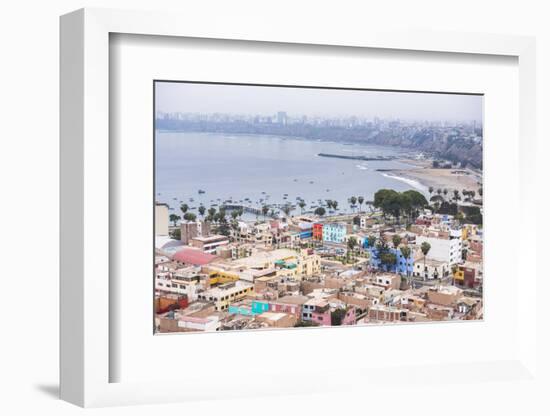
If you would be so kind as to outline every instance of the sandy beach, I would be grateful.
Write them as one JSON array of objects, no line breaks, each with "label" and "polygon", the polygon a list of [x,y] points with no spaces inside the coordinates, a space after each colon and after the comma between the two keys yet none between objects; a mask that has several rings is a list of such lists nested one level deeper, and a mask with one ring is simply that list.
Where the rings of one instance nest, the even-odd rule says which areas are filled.
[{"label": "sandy beach", "polygon": [[445,189],[451,192],[456,189],[461,191],[465,189],[471,191],[478,191],[482,182],[482,177],[480,173],[468,168],[465,169],[457,168],[450,169],[432,168],[432,162],[428,160],[404,160],[402,161],[416,167],[409,169],[400,169],[392,170],[389,174],[402,177],[416,181],[427,187],[432,186],[436,191],[438,188]]}]

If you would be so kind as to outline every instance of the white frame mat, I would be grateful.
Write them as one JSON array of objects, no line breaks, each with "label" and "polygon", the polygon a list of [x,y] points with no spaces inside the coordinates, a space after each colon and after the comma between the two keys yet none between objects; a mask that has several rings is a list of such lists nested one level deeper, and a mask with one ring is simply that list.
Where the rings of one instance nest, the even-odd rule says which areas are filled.
[{"label": "white frame mat", "polygon": [[[362,391],[377,400],[392,391],[407,390],[407,394],[421,394],[423,387],[442,394],[432,399],[444,403],[450,387],[445,378],[451,383],[485,385],[477,394],[486,394],[489,400],[498,400],[501,394],[515,394],[521,387],[527,396],[539,388],[543,376],[537,372],[537,332],[541,324],[537,319],[536,287],[541,275],[529,245],[519,243],[517,253],[522,285],[518,285],[518,307],[511,312],[519,330],[517,354],[508,360],[471,363],[448,363],[387,368],[371,368],[367,374],[352,365],[344,365],[338,370],[327,370],[322,378],[316,375],[309,383],[287,378],[283,372],[269,375],[268,384],[254,383],[225,387],[215,392],[193,386],[194,374],[179,382],[111,382],[110,367],[118,358],[109,348],[110,308],[114,307],[109,296],[109,231],[110,227],[109,194],[110,185],[109,130],[109,35],[114,33],[195,38],[275,42],[283,44],[326,45],[337,47],[375,48],[462,54],[502,55],[517,58],[519,71],[519,190],[512,190],[520,208],[517,224],[522,229],[521,242],[536,242],[536,218],[531,208],[537,204],[535,181],[530,178],[536,166],[536,116],[535,39],[528,37],[481,34],[383,31],[367,27],[359,31],[352,29],[331,33],[313,22],[308,27],[284,26],[270,20],[233,22],[221,20],[211,25],[196,17],[170,13],[127,11],[100,9],[82,9],[61,17],[61,121],[61,214],[60,218],[61,260],[60,351],[61,399],[86,407],[260,396],[277,396],[283,394],[323,394]],[[366,383],[362,390],[356,385],[359,379]],[[485,386],[498,382],[501,386],[491,389]],[[416,412],[424,414],[423,406],[417,406]],[[414,409],[407,407],[406,412],[415,414]],[[396,370],[402,375],[396,379]]]}]

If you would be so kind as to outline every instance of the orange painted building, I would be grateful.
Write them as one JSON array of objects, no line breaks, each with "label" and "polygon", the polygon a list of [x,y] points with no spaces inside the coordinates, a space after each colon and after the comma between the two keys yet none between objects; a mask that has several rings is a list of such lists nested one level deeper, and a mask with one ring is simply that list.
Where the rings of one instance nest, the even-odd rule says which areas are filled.
[{"label": "orange painted building", "polygon": [[314,240],[317,240],[322,241],[323,239],[323,224],[319,223],[314,223],[313,226],[313,232],[312,236]]}]

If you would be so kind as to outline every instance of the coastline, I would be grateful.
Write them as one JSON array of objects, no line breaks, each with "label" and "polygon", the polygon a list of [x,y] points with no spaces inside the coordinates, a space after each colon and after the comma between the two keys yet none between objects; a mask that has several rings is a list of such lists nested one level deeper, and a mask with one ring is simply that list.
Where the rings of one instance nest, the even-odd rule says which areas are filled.
[{"label": "coastline", "polygon": [[431,186],[435,189],[447,189],[451,191],[455,189],[461,191],[465,189],[471,191],[477,191],[480,187],[479,182],[482,182],[482,174],[473,170],[468,168],[464,169],[436,169],[431,167],[431,161],[427,160],[419,160],[401,159],[400,161],[413,165],[416,168],[408,169],[397,169],[380,173],[405,181],[412,181],[417,182],[427,189]]}]

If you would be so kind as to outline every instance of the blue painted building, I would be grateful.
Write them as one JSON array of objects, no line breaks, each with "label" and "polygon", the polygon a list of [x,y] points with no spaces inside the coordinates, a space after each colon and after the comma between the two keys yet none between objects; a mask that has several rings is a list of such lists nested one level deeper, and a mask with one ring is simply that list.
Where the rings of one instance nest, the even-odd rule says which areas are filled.
[{"label": "blue painted building", "polygon": [[250,304],[242,304],[230,305],[228,309],[228,314],[237,314],[245,316],[253,316],[261,314],[261,313],[269,311],[269,304],[266,302],[258,301],[254,301]]},{"label": "blue painted building", "polygon": [[313,223],[307,222],[302,222],[298,225],[300,229],[300,239],[307,239],[312,238],[313,232]]},{"label": "blue painted building", "polygon": [[344,243],[347,233],[347,229],[345,224],[339,223],[328,223],[323,225],[323,241],[337,243]]},{"label": "blue painted building", "polygon": [[412,252],[408,259],[403,256],[399,248],[397,249],[393,248],[389,248],[389,251],[395,255],[396,255],[397,260],[395,265],[388,269],[383,266],[378,256],[378,248],[369,248],[370,256],[370,262],[371,267],[385,271],[395,273],[406,275],[412,275],[414,267],[414,261]]}]

